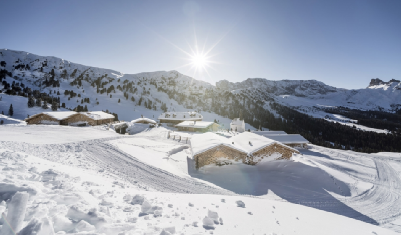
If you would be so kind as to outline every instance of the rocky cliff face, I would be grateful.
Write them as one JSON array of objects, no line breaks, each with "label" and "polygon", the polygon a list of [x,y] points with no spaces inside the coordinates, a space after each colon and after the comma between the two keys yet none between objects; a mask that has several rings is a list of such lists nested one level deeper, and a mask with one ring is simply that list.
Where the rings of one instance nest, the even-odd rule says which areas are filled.
[{"label": "rocky cliff face", "polygon": [[378,78],[374,78],[376,79],[371,79],[371,81],[368,87],[370,87],[380,85],[388,85],[394,82],[399,83],[400,83],[400,80],[392,79],[388,82],[384,82],[384,81]]}]

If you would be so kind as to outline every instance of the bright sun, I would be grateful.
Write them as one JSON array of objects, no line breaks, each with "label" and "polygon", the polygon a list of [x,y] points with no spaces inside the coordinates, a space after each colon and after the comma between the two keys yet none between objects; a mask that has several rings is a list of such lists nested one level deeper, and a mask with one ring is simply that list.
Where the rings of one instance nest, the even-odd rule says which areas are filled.
[{"label": "bright sun", "polygon": [[203,54],[197,54],[193,55],[191,59],[192,61],[193,66],[194,66],[199,69],[201,69],[208,65],[208,61],[206,56]]}]

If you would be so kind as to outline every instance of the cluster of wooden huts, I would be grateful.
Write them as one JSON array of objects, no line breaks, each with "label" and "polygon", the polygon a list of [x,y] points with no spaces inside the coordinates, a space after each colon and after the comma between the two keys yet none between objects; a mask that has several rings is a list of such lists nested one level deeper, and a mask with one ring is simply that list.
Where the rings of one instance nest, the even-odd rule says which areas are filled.
[{"label": "cluster of wooden huts", "polygon": [[214,133],[209,132],[202,134],[194,135],[190,141],[193,159],[197,169],[207,165],[220,165],[231,164],[234,162],[241,162],[250,165],[255,165],[263,161],[267,161],[285,159],[291,159],[293,154],[299,154],[299,151],[289,145],[273,139],[255,133],[247,132],[240,133],[230,138],[227,138]]},{"label": "cluster of wooden huts", "polygon": [[45,112],[33,115],[26,119],[25,120],[28,125],[37,124],[60,125],[80,126],[84,126],[91,125],[91,126],[105,124],[113,122],[115,117],[111,114],[101,111],[84,112],[66,111],[55,111],[53,112]]}]

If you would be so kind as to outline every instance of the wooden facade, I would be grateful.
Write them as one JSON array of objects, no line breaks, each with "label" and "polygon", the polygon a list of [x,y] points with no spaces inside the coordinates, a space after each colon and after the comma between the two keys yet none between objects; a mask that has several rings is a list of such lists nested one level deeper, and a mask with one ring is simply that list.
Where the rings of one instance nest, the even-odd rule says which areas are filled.
[{"label": "wooden facade", "polygon": [[45,122],[54,122],[55,125],[60,124],[60,120],[58,120],[54,118],[49,115],[42,113],[33,115],[29,118],[25,119],[28,125],[39,124],[48,124]]},{"label": "wooden facade", "polygon": [[215,147],[204,152],[198,154],[194,156],[196,167],[198,169],[206,165],[225,165],[225,161],[227,162],[231,160],[238,161],[242,161],[240,162],[246,163],[247,154],[238,150],[225,145],[219,145]]},{"label": "wooden facade", "polygon": [[94,120],[90,118],[86,115],[79,113],[72,115],[67,118],[64,119],[60,121],[60,124],[63,125],[73,125],[76,123],[83,123],[80,125],[83,125],[85,123],[87,123],[87,125],[92,125],[90,126],[96,125],[96,120]]},{"label": "wooden facade", "polygon": [[251,156],[248,156],[247,164],[251,165],[255,165],[264,159],[269,157],[276,153],[281,154],[281,157],[280,157],[275,160],[281,160],[283,159],[290,160],[292,156],[292,154],[296,153],[300,153],[297,150],[290,148],[280,144],[274,143],[261,149],[251,154]]},{"label": "wooden facade", "polygon": [[79,125],[83,126],[88,125],[92,125],[90,126],[105,124],[110,123],[114,121],[114,118],[95,120],[84,114],[80,113],[73,114],[67,117],[60,120],[57,119],[49,115],[44,113],[43,113],[33,115],[29,118],[25,119],[28,125],[41,124],[67,125]]},{"label": "wooden facade", "polygon": [[95,121],[95,125],[99,125],[111,123],[114,121],[114,118],[111,118],[107,119],[93,120]]},{"label": "wooden facade", "polygon": [[275,143],[265,147],[251,154],[246,153],[225,145],[220,145],[206,151],[198,154],[194,156],[195,165],[197,169],[207,165],[216,165],[220,166],[223,165],[230,164],[230,161],[242,162],[242,163],[250,165],[255,165],[261,161],[265,158],[269,157],[277,153],[281,155],[281,157],[279,157],[275,160],[284,160],[282,159],[290,160],[293,153],[299,153],[297,150]]}]

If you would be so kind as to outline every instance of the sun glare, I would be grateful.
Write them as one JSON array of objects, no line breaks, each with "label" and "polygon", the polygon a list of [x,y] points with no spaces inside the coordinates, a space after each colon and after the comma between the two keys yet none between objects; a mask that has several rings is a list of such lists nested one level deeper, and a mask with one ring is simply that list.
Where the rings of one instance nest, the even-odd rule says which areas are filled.
[{"label": "sun glare", "polygon": [[192,62],[193,66],[194,66],[199,69],[203,68],[208,65],[207,57],[205,55],[201,54],[196,54],[192,56]]}]

